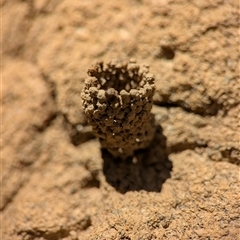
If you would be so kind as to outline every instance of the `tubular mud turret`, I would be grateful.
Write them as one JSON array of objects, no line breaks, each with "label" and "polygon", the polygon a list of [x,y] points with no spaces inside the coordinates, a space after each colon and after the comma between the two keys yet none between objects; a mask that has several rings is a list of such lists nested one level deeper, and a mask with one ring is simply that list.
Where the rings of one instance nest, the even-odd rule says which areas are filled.
[{"label": "tubular mud turret", "polygon": [[152,99],[155,88],[153,75],[149,73],[149,67],[145,65],[141,67],[137,64],[135,60],[130,60],[129,63],[114,61],[107,63],[105,67],[102,61],[88,70],[89,78],[86,79],[84,88],[81,95],[83,102],[83,107],[95,134],[99,138],[102,148],[106,148],[114,157],[119,157],[124,159],[133,155],[135,150],[147,148],[151,142],[155,133],[154,118],[150,113],[152,106]]}]

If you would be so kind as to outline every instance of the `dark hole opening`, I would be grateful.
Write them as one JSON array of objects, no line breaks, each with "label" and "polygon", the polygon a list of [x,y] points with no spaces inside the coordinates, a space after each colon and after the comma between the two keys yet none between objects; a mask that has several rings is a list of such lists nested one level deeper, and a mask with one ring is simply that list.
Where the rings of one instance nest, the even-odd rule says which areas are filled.
[{"label": "dark hole opening", "polygon": [[173,50],[169,47],[162,47],[162,54],[165,59],[169,59],[169,60],[174,58],[175,54]]},{"label": "dark hole opening", "polygon": [[157,57],[162,58],[169,60],[173,59],[175,55],[175,53],[171,47],[167,46],[161,46],[161,49],[158,55],[157,56]]}]

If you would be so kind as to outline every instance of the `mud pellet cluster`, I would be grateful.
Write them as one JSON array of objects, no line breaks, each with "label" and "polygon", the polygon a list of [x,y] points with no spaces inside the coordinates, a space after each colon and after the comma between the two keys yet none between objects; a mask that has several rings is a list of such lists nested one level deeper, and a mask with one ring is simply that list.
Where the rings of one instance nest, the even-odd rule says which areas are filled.
[{"label": "mud pellet cluster", "polygon": [[97,63],[87,71],[89,76],[86,80],[84,88],[81,95],[83,102],[83,107],[95,134],[99,138],[102,148],[106,148],[114,157],[119,157],[124,159],[133,155],[135,150],[148,147],[154,135],[155,130],[154,125],[154,121],[150,113],[152,106],[152,99],[155,88],[153,75],[149,73],[149,67],[144,64],[141,68],[134,59],[127,62],[113,61],[105,64],[102,62]]}]

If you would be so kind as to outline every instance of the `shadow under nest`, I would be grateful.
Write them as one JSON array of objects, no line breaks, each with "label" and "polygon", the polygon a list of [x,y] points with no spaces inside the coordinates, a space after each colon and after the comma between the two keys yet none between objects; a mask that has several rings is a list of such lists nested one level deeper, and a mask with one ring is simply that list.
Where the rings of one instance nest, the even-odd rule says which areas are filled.
[{"label": "shadow under nest", "polygon": [[149,148],[141,150],[136,151],[134,157],[123,160],[116,158],[114,159],[111,155],[106,149],[102,149],[103,167],[103,172],[106,178],[106,181],[115,188],[118,192],[123,193],[130,191],[138,191],[143,190],[151,192],[160,192],[163,184],[167,179],[171,177],[172,163],[168,158],[166,147],[166,137],[163,135],[161,126],[157,126],[155,135],[153,140]]}]

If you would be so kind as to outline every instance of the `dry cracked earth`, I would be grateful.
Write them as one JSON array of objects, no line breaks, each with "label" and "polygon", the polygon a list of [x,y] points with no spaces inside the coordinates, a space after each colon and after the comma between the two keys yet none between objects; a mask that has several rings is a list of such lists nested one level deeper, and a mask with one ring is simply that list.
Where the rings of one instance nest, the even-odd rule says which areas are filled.
[{"label": "dry cracked earth", "polygon": [[[171,239],[232,240],[239,239],[240,229],[239,175],[240,155],[239,123],[240,95],[239,60],[240,56],[239,33],[240,13],[238,0],[125,0],[115,1],[93,0],[1,0],[2,24],[2,60],[1,69],[3,82],[2,95],[1,195],[1,240],[115,240],[146,240]],[[156,89],[152,111],[158,126],[154,141],[148,149],[136,152],[135,160],[119,161],[101,149],[98,141],[94,136],[83,112],[80,94],[87,74],[87,69],[96,61],[118,59],[126,60],[134,57],[139,63],[148,64],[156,79]]]}]

